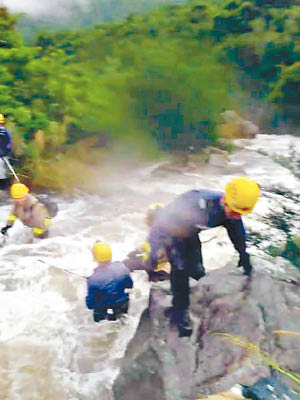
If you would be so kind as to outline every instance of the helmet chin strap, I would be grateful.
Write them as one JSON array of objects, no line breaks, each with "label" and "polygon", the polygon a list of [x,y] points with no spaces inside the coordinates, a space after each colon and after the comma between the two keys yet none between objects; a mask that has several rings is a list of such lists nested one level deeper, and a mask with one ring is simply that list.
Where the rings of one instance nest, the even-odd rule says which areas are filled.
[{"label": "helmet chin strap", "polygon": [[241,214],[240,214],[235,211],[231,210],[231,208],[227,205],[225,201],[225,197],[223,196],[220,200],[220,204],[224,211],[227,218],[229,219],[233,219],[237,220],[241,218]]}]

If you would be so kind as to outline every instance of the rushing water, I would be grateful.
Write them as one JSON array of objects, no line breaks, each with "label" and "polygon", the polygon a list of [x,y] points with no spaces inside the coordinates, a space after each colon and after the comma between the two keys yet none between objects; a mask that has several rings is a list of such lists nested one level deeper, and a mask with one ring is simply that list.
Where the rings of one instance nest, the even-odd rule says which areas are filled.
[{"label": "rushing water", "polygon": [[[167,202],[177,195],[190,188],[207,187],[214,189],[223,189],[225,183],[234,175],[247,174],[256,179],[262,188],[262,196],[255,209],[254,213],[244,218],[246,227],[273,234],[275,242],[281,239],[279,231],[266,225],[261,218],[272,210],[279,210],[283,203],[299,213],[299,202],[271,193],[270,189],[279,186],[298,195],[300,190],[299,181],[290,170],[273,161],[275,156],[289,157],[291,152],[290,144],[294,145],[294,154],[300,155],[300,139],[287,136],[259,135],[256,140],[248,141],[247,147],[233,154],[228,165],[224,167],[209,166],[178,172],[163,169],[160,164],[148,164],[135,166],[127,161],[95,183],[94,194],[77,193],[73,198],[58,197],[59,212],[52,225],[50,238],[40,241],[31,239],[31,231],[19,222],[9,231],[9,237],[1,249],[0,274],[0,369],[0,386],[1,400],[110,400],[110,386],[118,370],[118,363],[136,329],[142,311],[147,305],[149,286],[145,272],[133,273],[135,285],[141,289],[142,297],[132,299],[128,316],[122,321],[93,323],[91,311],[85,308],[86,280],[61,269],[65,269],[83,276],[89,275],[95,266],[91,256],[91,248],[96,238],[111,242],[114,260],[123,258],[145,238],[144,212],[148,204],[154,201]],[[237,260],[237,256],[223,228],[216,228],[202,233],[204,260],[207,269],[217,268]],[[7,202],[0,207],[2,227],[11,206]],[[299,221],[294,220],[294,231],[299,233]],[[256,248],[250,248],[251,254],[260,254]]]}]

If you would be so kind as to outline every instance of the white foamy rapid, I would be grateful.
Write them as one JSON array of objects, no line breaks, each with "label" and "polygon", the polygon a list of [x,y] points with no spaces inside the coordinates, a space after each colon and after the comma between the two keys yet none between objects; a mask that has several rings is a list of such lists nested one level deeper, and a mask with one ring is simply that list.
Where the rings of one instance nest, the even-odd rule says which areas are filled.
[{"label": "white foamy rapid", "polygon": [[[84,279],[61,269],[65,269],[83,276],[90,275],[95,265],[91,257],[91,247],[96,239],[104,239],[111,243],[115,260],[121,259],[143,241],[146,235],[144,213],[149,203],[154,201],[167,202],[182,192],[193,188],[204,187],[221,190],[233,175],[247,174],[255,178],[262,187],[262,196],[253,214],[245,218],[246,227],[270,233],[270,229],[261,218],[272,209],[281,208],[283,200],[297,211],[298,203],[268,192],[268,188],[279,185],[295,194],[299,193],[299,180],[288,170],[272,160],[275,155],[289,156],[287,152],[292,141],[299,156],[300,139],[286,136],[260,136],[249,142],[247,146],[232,155],[229,165],[223,168],[213,166],[182,172],[159,169],[159,164],[133,166],[127,165],[114,170],[106,181],[98,179],[99,192],[92,195],[78,192],[73,198],[58,198],[59,212],[52,225],[50,237],[43,241],[31,240],[31,231],[18,222],[9,232],[9,238],[0,251],[0,312],[0,386],[1,400],[110,400],[110,387],[118,370],[118,363],[136,329],[140,316],[148,301],[149,287],[146,274],[142,271],[133,273],[135,284],[142,292],[141,298],[132,298],[129,314],[123,322],[104,322],[97,324],[93,322],[91,312],[85,306],[86,284]],[[237,260],[237,256],[223,228],[216,228],[202,233],[204,261],[207,269],[218,268]],[[1,226],[4,225],[11,206],[7,202],[0,207]],[[280,240],[279,231],[274,230],[274,240]],[[258,254],[257,248],[250,248],[251,254]],[[296,220],[294,230],[300,230]]]}]

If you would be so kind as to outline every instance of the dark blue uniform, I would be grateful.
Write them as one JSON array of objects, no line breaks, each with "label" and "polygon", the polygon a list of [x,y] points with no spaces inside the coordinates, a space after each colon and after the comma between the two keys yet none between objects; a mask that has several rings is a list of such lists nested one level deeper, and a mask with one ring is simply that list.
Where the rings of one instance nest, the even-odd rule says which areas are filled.
[{"label": "dark blue uniform", "polygon": [[219,226],[224,226],[227,230],[229,236],[235,248],[240,253],[240,265],[244,266],[245,272],[249,273],[252,269],[246,249],[246,239],[245,230],[241,219],[227,219],[221,203],[224,193],[215,191],[203,189],[185,192],[160,211],[154,221],[149,234],[149,241],[151,248],[150,258],[152,270],[155,268],[159,251],[162,247],[166,250],[167,256],[172,266],[170,279],[173,296],[173,305],[175,310],[186,310],[189,305],[189,278],[190,276],[197,280],[206,274],[203,266],[201,250],[201,245],[198,234],[202,230]]},{"label": "dark blue uniform", "polygon": [[5,157],[11,154],[12,150],[12,143],[9,131],[4,127],[5,126],[0,125],[0,157]]},{"label": "dark blue uniform", "polygon": [[111,319],[115,319],[122,313],[127,312],[129,296],[124,289],[133,287],[133,282],[131,278],[129,269],[121,262],[112,262],[96,268],[92,276],[87,279],[88,290],[88,294],[86,298],[86,304],[88,308],[94,310],[94,320],[97,322],[107,317],[107,310],[110,309],[114,312]]},{"label": "dark blue uniform", "polygon": [[[11,154],[12,150],[12,143],[10,135],[8,130],[2,125],[0,125],[0,157],[4,157],[8,156]],[[6,190],[11,184],[11,178],[7,176],[7,167],[5,161],[1,158],[0,159],[0,163],[2,163],[0,166],[0,190]]]}]

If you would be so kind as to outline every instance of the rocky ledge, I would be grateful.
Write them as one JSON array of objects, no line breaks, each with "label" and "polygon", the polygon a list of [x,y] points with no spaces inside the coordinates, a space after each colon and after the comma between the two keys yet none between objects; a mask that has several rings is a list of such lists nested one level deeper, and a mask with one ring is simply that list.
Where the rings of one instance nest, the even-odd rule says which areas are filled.
[{"label": "rocky ledge", "polygon": [[270,375],[270,368],[255,351],[239,341],[237,337],[255,344],[274,361],[284,368],[300,373],[300,337],[273,332],[279,330],[300,331],[300,306],[299,283],[299,271],[295,270],[293,281],[273,277],[265,270],[256,269],[251,279],[243,276],[240,270],[226,267],[210,272],[198,282],[192,281],[190,314],[193,322],[193,334],[191,338],[179,338],[175,327],[171,325],[164,312],[171,304],[171,295],[168,281],[153,284],[150,296],[149,307],[144,311],[135,335],[129,344],[121,365],[119,374],[113,385],[114,400],[191,400],[209,394],[225,391],[237,384],[251,385],[259,379]]}]

